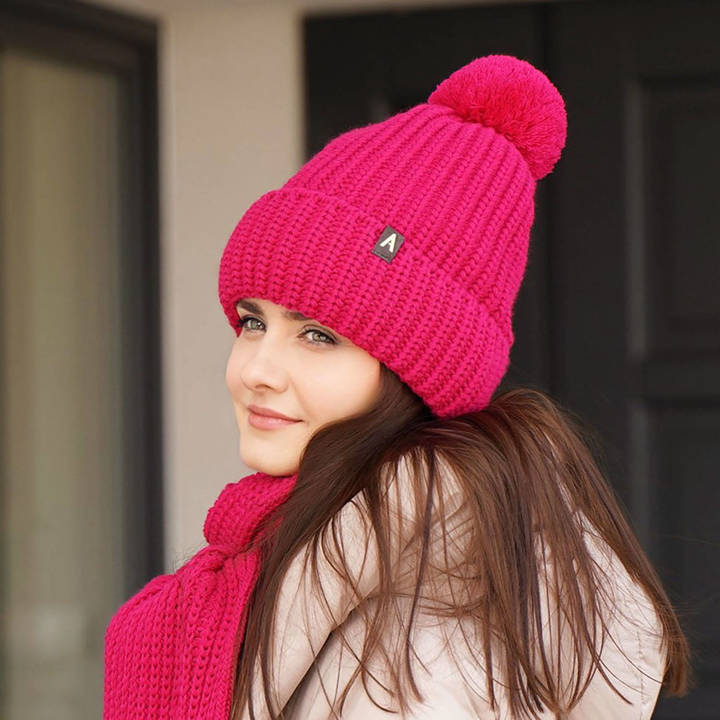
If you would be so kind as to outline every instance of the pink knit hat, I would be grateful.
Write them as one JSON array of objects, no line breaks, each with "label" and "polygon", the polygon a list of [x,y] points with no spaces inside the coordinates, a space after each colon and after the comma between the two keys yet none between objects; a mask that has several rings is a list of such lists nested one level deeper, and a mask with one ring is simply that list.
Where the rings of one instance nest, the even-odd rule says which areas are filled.
[{"label": "pink knit hat", "polygon": [[512,309],[526,266],[536,181],[553,170],[567,139],[564,100],[548,78],[526,61],[499,54],[474,59],[442,81],[424,102],[383,121],[350,130],[331,140],[280,188],[265,193],[246,210],[225,247],[219,269],[219,298],[230,324],[241,334],[235,303],[242,297],[264,298],[307,315],[336,330],[393,370],[440,417],[451,417],[486,407],[506,371],[513,342]]}]

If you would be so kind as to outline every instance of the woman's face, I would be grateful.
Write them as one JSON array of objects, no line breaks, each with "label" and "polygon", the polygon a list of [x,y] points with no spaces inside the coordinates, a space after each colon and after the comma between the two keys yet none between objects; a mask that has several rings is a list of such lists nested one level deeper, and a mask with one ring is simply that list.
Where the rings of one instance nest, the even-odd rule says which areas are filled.
[{"label": "woman's face", "polygon": [[[376,402],[380,384],[380,362],[334,330],[268,300],[244,297],[235,305],[243,328],[233,343],[226,370],[226,382],[233,404],[238,427],[240,456],[247,467],[275,476],[285,476],[297,472],[301,454],[313,434],[324,425],[367,410]],[[295,422],[267,427],[257,427],[257,415],[248,409],[251,404],[294,418]]]}]

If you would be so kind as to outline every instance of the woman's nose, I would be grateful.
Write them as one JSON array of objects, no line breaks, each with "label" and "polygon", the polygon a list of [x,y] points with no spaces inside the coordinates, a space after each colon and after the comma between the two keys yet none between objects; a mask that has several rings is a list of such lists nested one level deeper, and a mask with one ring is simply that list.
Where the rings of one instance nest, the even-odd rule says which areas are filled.
[{"label": "woman's nose", "polygon": [[242,381],[249,387],[256,387],[262,385],[280,390],[287,384],[288,368],[284,365],[281,353],[269,343],[263,341],[255,345],[252,352],[246,357],[241,373]]}]

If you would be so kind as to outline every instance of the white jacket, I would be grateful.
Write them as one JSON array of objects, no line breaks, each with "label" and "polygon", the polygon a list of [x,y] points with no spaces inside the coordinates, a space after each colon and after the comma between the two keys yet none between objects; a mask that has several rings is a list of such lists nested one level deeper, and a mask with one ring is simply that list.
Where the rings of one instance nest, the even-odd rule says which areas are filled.
[{"label": "white jacket", "polygon": [[[318,597],[308,579],[301,554],[293,560],[283,583],[275,622],[273,684],[287,717],[317,720],[334,717],[330,705],[342,690],[358,663],[352,652],[360,656],[365,625],[360,606],[326,563],[321,550],[318,569],[329,608]],[[643,720],[651,717],[659,692],[665,668],[665,655],[661,647],[661,627],[648,597],[631,579],[617,557],[586,522],[586,543],[597,562],[608,572],[614,593],[613,616],[601,655],[606,673],[631,704],[626,704],[596,671],[581,700],[566,718],[570,720]],[[470,631],[461,622],[421,613],[416,616],[412,642],[423,665],[413,661],[413,675],[425,699],[402,717],[414,720],[510,719],[509,705],[500,678],[500,669],[494,666],[496,709],[492,711],[488,702],[481,641],[470,645],[478,650],[472,658],[462,633]],[[361,588],[369,598],[377,578],[373,543],[368,542],[369,520],[365,520],[362,503],[353,501],[342,508],[340,520],[346,560],[358,577]],[[372,703],[358,675],[345,702],[342,717],[357,720],[386,719],[394,717]],[[397,484],[396,507],[409,509],[412,498],[409,488],[409,468],[404,464]],[[265,717],[259,670],[254,674],[253,697],[257,717]],[[370,677],[369,689],[378,704],[398,708]],[[557,638],[557,624],[546,623],[546,638]],[[383,679],[383,663],[379,660],[371,666],[376,677]],[[402,636],[399,622],[393,624],[389,642]],[[352,650],[342,644],[337,629],[341,624]],[[409,600],[397,600],[402,609]],[[550,720],[552,714],[547,712],[541,716]],[[547,605],[542,610],[547,619]]]}]

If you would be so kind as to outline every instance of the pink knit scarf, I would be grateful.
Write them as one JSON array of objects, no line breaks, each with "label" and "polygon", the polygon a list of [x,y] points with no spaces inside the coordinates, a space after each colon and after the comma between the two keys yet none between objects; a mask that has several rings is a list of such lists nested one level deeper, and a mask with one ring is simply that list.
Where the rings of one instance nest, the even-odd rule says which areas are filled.
[{"label": "pink knit scarf", "polygon": [[269,512],[282,503],[294,487],[297,476],[275,477],[259,472],[226,485],[207,515],[203,531],[208,544],[173,574],[159,575],[147,583],[139,592],[120,607],[108,625],[105,636],[104,720],[227,720],[230,712],[236,662],[246,619],[245,609],[259,572],[258,550],[248,545],[252,533]]}]

